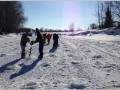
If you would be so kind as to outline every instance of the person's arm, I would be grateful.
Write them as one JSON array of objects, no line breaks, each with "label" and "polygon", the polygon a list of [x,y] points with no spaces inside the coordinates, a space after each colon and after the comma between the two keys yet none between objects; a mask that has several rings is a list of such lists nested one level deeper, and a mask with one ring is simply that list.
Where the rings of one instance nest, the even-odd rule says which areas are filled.
[{"label": "person's arm", "polygon": [[33,44],[38,42],[38,38],[37,37],[35,41],[31,41],[30,44],[33,45]]},{"label": "person's arm", "polygon": [[30,40],[31,39],[27,38],[27,42],[30,42]]}]

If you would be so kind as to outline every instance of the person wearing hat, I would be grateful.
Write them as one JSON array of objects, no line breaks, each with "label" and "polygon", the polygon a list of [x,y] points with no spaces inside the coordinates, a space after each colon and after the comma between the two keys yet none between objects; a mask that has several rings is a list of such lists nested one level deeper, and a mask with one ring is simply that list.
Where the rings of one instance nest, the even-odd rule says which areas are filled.
[{"label": "person wearing hat", "polygon": [[23,33],[21,39],[20,43],[21,49],[21,58],[25,58],[25,49],[27,42],[30,42],[30,39],[28,38],[26,33]]},{"label": "person wearing hat", "polygon": [[35,44],[33,43],[38,43],[39,41],[39,54],[38,58],[43,58],[43,54],[44,42],[44,38],[43,33],[42,35],[38,29],[37,27],[36,30],[37,37],[35,41],[31,41],[31,45]]}]

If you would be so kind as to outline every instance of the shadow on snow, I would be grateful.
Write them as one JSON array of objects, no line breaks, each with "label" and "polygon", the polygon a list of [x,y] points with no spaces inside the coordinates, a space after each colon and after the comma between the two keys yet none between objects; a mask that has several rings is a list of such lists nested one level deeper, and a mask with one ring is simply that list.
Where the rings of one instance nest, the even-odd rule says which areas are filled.
[{"label": "shadow on snow", "polygon": [[40,60],[43,60],[41,59],[37,59],[30,65],[23,65],[23,66],[19,72],[11,75],[10,78],[11,79],[16,78],[16,77],[24,74],[28,72],[33,69]]},{"label": "shadow on snow", "polygon": [[22,59],[17,59],[13,61],[6,64],[1,67],[0,68],[0,73],[3,73],[6,69],[7,71],[7,66],[10,66],[15,64],[21,60]]},{"label": "shadow on snow", "polygon": [[57,48],[52,48],[48,51],[51,53],[55,52]]},{"label": "shadow on snow", "polygon": [[44,46],[48,46],[50,44],[44,44]]}]

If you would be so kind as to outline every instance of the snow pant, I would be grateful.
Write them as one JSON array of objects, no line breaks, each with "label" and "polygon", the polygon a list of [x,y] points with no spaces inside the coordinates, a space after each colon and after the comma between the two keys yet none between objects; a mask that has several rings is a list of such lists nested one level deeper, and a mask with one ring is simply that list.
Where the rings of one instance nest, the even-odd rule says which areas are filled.
[{"label": "snow pant", "polygon": [[50,43],[50,39],[48,39],[48,45]]},{"label": "snow pant", "polygon": [[25,58],[25,46],[21,46],[21,51],[22,49],[21,54],[21,58]]},{"label": "snow pant", "polygon": [[58,44],[58,40],[54,40],[53,47],[53,48],[57,48]]},{"label": "snow pant", "polygon": [[44,44],[41,44],[40,42],[39,47],[39,55],[40,53],[39,58],[43,58],[43,50]]}]

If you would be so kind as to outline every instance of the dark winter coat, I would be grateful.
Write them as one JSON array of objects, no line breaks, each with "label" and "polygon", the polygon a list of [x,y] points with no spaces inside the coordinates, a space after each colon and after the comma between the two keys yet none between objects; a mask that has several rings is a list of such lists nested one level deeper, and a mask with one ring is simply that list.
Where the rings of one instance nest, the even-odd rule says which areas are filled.
[{"label": "dark winter coat", "polygon": [[39,31],[37,34],[37,37],[34,43],[40,42],[38,43],[43,44],[44,44],[44,37]]},{"label": "dark winter coat", "polygon": [[28,35],[22,35],[20,43],[21,46],[26,46],[26,43],[30,41],[30,39],[26,36]]},{"label": "dark winter coat", "polygon": [[58,41],[59,37],[58,34],[53,34],[53,39],[54,41]]},{"label": "dark winter coat", "polygon": [[53,44],[53,48],[57,48],[58,44],[58,40],[59,38],[58,34],[53,34],[53,38],[54,42]]}]

